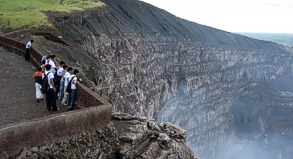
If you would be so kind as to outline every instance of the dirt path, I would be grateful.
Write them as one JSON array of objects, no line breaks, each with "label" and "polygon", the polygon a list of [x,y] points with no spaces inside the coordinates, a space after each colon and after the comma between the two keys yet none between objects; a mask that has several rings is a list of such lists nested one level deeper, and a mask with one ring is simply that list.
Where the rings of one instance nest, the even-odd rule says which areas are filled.
[{"label": "dirt path", "polygon": [[66,111],[65,106],[61,105],[57,100],[57,106],[61,109],[56,112],[47,112],[46,109],[45,100],[41,101],[40,103],[36,103],[34,80],[31,78],[36,70],[31,63],[26,62],[23,57],[17,55],[1,48],[0,49],[0,110],[0,126],[13,123],[15,122],[19,122],[49,115],[51,115],[54,113],[60,113]]}]

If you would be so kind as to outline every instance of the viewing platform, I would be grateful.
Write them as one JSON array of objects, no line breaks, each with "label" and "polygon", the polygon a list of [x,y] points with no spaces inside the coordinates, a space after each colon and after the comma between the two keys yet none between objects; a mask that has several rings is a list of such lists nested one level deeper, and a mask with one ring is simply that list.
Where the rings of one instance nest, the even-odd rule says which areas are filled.
[{"label": "viewing platform", "polygon": [[38,103],[36,103],[34,80],[32,78],[37,68],[40,64],[40,60],[42,56],[38,51],[33,48],[31,50],[31,63],[24,60],[23,56],[25,49],[25,44],[8,37],[0,36],[0,110],[0,158],[6,158],[7,156],[16,155],[25,147],[38,146],[53,141],[65,139],[73,135],[81,133],[83,131],[94,130],[99,127],[106,125],[111,121],[112,105],[99,96],[99,95],[88,88],[81,83],[77,83],[77,97],[76,104],[83,108],[72,111],[67,111],[64,105],[57,102],[57,106],[60,110],[55,112],[49,111],[49,113],[46,109],[45,99]]},{"label": "viewing platform", "polygon": [[46,103],[44,98],[40,103],[36,103],[34,79],[32,79],[33,75],[36,71],[35,67],[30,63],[24,60],[24,57],[15,54],[1,48],[0,49],[0,88],[0,126],[33,119],[59,113],[66,112],[65,106],[60,104],[58,106],[60,110],[55,112],[50,112],[46,111]]}]

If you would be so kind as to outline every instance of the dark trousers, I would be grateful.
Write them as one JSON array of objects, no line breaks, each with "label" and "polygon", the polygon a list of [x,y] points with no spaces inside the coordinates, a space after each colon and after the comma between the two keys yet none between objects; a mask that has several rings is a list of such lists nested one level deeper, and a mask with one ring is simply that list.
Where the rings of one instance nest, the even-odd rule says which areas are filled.
[{"label": "dark trousers", "polygon": [[25,60],[30,61],[30,49],[26,48],[25,59]]},{"label": "dark trousers", "polygon": [[67,101],[67,109],[73,110],[74,109],[74,105],[76,97],[76,89],[72,89],[71,92],[70,94],[69,92],[69,97]]},{"label": "dark trousers", "polygon": [[57,110],[56,101],[56,96],[54,90],[50,88],[46,93],[46,100],[47,110],[49,111],[53,110],[51,111],[55,111]]}]

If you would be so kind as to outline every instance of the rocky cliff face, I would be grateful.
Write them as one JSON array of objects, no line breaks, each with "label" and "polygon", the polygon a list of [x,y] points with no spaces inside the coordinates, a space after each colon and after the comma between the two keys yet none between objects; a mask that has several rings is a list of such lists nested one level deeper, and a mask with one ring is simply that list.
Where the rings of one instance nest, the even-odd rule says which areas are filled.
[{"label": "rocky cliff face", "polygon": [[[293,116],[291,115],[293,102],[292,82],[288,79],[292,74],[292,52],[283,46],[270,42],[260,41],[182,20],[164,11],[145,3],[133,0],[102,0],[108,6],[100,13],[88,13],[81,15],[75,15],[56,23],[57,27],[67,36],[81,45],[97,63],[101,63],[101,69],[92,69],[97,91],[112,103],[115,112],[129,113],[136,116],[143,116],[161,121],[168,121],[186,129],[188,136],[187,143],[194,151],[196,155],[204,159],[233,158],[240,152],[245,152],[239,157],[248,158],[287,158],[292,156],[292,152],[287,151],[288,145],[282,142],[292,138],[289,134]],[[260,157],[248,147],[252,147],[260,152]]]},{"label": "rocky cliff face", "polygon": [[86,131],[71,138],[48,143],[44,145],[36,147],[28,147],[23,150],[17,158],[26,159],[48,158],[61,159],[74,159],[72,158],[80,159],[85,158],[106,159],[134,159],[138,158],[145,159],[163,158],[174,159],[194,159],[194,155],[191,149],[185,145],[186,139],[186,131],[179,127],[170,123],[161,124],[154,121],[148,120],[145,118],[140,118],[131,116],[124,114],[116,114],[113,118],[111,123],[101,128],[99,128],[93,131]]}]

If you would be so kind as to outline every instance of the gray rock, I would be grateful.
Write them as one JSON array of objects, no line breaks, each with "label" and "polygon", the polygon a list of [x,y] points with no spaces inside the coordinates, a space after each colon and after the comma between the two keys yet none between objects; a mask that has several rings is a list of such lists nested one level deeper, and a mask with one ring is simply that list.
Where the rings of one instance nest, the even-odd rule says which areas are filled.
[{"label": "gray rock", "polygon": [[173,138],[183,139],[186,138],[186,130],[185,130],[178,126],[168,122],[166,122],[164,126],[164,129],[168,132],[170,137]]},{"label": "gray rock", "polygon": [[32,149],[31,147],[31,152],[34,153],[38,153],[39,150],[38,147],[33,147]]},{"label": "gray rock", "polygon": [[121,136],[120,135],[119,140],[124,142],[127,143],[132,143],[134,141],[132,137],[130,136]]},{"label": "gray rock", "polygon": [[171,138],[169,136],[164,133],[160,133],[158,138],[157,139],[159,145],[164,148],[166,147],[170,147],[169,142],[170,144]]},{"label": "gray rock", "polygon": [[[29,150],[26,147],[21,153],[20,158],[62,158],[116,158],[114,157],[123,158],[134,158],[138,156],[142,158],[165,158],[169,157],[178,158],[179,155],[187,159],[193,159],[193,152],[181,140],[178,142],[169,136],[169,130],[174,130],[179,131],[179,128],[171,124],[165,124],[165,127],[153,121],[148,121],[150,126],[147,126],[147,122],[145,120],[141,121],[140,119],[131,117],[128,114],[126,118],[121,116],[104,127],[98,129],[91,132],[83,132],[81,133],[63,140],[49,143],[46,146],[34,147]],[[106,136],[101,140],[100,135]],[[109,131],[114,134],[109,135]]]},{"label": "gray rock", "polygon": [[161,132],[163,131],[163,127],[158,123],[153,121],[148,121],[147,126],[148,124],[149,129],[154,130]]},{"label": "gray rock", "polygon": [[21,158],[26,158],[27,156],[28,151],[27,148],[23,148],[25,149],[21,152],[20,158],[23,159]]}]

